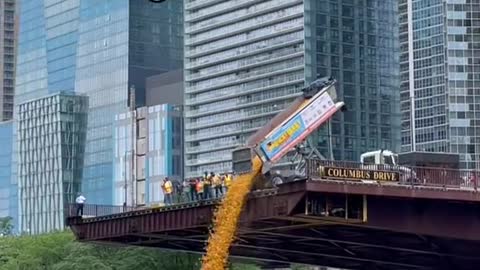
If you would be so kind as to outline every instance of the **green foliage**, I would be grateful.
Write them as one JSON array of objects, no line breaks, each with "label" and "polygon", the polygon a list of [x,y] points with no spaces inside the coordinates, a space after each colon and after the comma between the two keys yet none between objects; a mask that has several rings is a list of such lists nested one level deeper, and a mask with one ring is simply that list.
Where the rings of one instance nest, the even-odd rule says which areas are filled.
[{"label": "green foliage", "polygon": [[4,235],[3,236],[12,234],[13,227],[12,218],[10,217],[5,217],[1,218],[0,216],[0,235]]},{"label": "green foliage", "polygon": [[[98,270],[149,270],[153,269],[172,270],[195,270],[200,269],[200,256],[185,253],[161,251],[156,249],[151,249],[132,247],[111,247],[95,245],[77,242],[71,232],[58,232],[46,235],[34,236],[4,237],[0,238],[0,270],[89,270],[93,269]],[[230,269],[239,270],[256,270],[256,267],[246,264],[236,264]]]}]

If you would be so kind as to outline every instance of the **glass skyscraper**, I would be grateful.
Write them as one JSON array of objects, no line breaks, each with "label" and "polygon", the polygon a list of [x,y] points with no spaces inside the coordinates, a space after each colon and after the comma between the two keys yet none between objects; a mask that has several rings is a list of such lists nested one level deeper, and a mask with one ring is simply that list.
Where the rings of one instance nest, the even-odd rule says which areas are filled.
[{"label": "glass skyscraper", "polygon": [[74,203],[76,193],[80,191],[85,143],[88,102],[88,97],[62,93],[58,93],[18,104],[17,120],[18,180],[19,212],[19,228],[21,232],[34,234],[45,233],[55,230],[62,230],[64,226],[64,208],[69,203]]},{"label": "glass skyscraper", "polygon": [[[135,137],[135,174],[136,184],[134,197],[132,191],[133,184],[131,175],[132,153],[132,112],[116,115],[115,136],[115,168],[114,205],[121,205],[125,202],[131,206],[133,200],[138,205],[147,205],[163,203],[163,194],[161,185],[165,177],[182,184],[183,168],[183,114],[181,106],[165,104],[138,108],[135,115],[137,133]],[[125,183],[128,189],[125,193]]]},{"label": "glass skyscraper", "polygon": [[[90,203],[113,204],[114,125],[115,115],[127,111],[130,87],[136,89],[136,106],[142,106],[145,102],[145,77],[171,70],[182,68],[183,64],[183,1],[166,1],[158,4],[147,0],[21,0],[20,7],[19,55],[18,59],[16,104],[41,98],[57,92],[74,92],[89,97],[88,124],[87,128],[82,185],[82,190]],[[22,166],[19,160],[18,169]]]},{"label": "glass skyscraper", "polygon": [[[346,113],[336,115],[332,123],[333,139],[333,155],[335,159],[357,160],[363,151],[384,148],[397,150],[401,139],[396,133],[399,129],[399,116],[398,61],[397,6],[395,0],[334,0],[256,0],[219,1],[211,0],[190,0],[185,5],[185,126],[186,176],[199,176],[205,171],[223,172],[231,170],[231,151],[286,106],[299,94],[302,87],[318,77],[331,75],[339,81],[339,93],[349,109]],[[328,157],[327,135],[321,130],[313,138],[320,150]]]},{"label": "glass skyscraper", "polygon": [[126,111],[129,100],[129,90],[134,85],[136,96],[136,106],[143,106],[145,102],[145,77],[181,68],[183,64],[182,44],[183,22],[183,1],[166,1],[162,3],[153,3],[148,0],[81,0],[80,5],[80,17],[78,27],[78,43],[76,63],[75,91],[90,96],[90,104],[83,180],[83,191],[90,202],[105,204],[112,204],[113,200],[114,166],[114,138],[113,127],[115,119],[115,115]]},{"label": "glass skyscraper", "polygon": [[12,172],[12,163],[11,159],[12,155],[12,131],[13,125],[12,121],[7,121],[3,122],[0,122],[0,141],[2,144],[2,151],[0,151],[0,218],[9,216],[13,219],[14,231],[18,230],[17,210],[18,212],[17,191],[16,184],[12,181],[13,179],[11,174]]},{"label": "glass skyscraper", "polygon": [[480,157],[480,92],[480,33],[478,29],[480,25],[480,2],[463,0],[458,1],[448,0],[416,1],[412,0],[399,0],[400,24],[401,59],[401,100],[402,122],[402,151],[409,151],[450,152],[460,154],[461,168],[478,169]]}]

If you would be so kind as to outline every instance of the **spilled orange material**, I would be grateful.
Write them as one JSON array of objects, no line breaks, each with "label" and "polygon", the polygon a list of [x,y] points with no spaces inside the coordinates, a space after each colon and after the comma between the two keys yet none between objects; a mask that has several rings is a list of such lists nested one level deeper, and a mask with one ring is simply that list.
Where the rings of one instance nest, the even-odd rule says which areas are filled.
[{"label": "spilled orange material", "polygon": [[234,239],[237,226],[240,215],[246,201],[248,193],[251,189],[255,179],[261,170],[262,162],[258,156],[253,159],[252,172],[238,176],[233,182],[226,195],[222,203],[216,211],[213,223],[213,230],[210,235],[205,256],[203,258],[202,270],[224,270],[227,265],[230,247]]}]

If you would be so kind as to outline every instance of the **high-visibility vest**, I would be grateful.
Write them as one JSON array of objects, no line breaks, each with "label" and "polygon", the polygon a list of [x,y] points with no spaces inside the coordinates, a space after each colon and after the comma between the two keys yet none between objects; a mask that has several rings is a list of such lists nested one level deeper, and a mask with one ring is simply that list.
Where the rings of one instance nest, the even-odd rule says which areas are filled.
[{"label": "high-visibility vest", "polygon": [[205,176],[204,179],[204,185],[211,185],[211,176]]},{"label": "high-visibility vest", "polygon": [[203,193],[204,186],[204,182],[202,181],[198,181],[196,184],[196,189],[197,193]]},{"label": "high-visibility vest", "polygon": [[169,194],[173,192],[173,187],[171,181],[166,181],[164,184],[164,190],[166,194]]},{"label": "high-visibility vest", "polygon": [[232,177],[229,173],[225,178],[225,186],[228,187],[231,185],[232,179]]},{"label": "high-visibility vest", "polygon": [[216,175],[213,177],[213,185],[216,186],[220,186],[221,184],[221,180],[220,176]]}]

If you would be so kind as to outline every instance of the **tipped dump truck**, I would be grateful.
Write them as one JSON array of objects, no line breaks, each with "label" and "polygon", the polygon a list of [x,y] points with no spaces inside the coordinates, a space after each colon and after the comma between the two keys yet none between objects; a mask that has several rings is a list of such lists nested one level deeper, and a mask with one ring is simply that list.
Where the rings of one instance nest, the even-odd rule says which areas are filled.
[{"label": "tipped dump truck", "polygon": [[296,98],[288,108],[278,114],[266,125],[249,138],[245,146],[235,149],[232,154],[233,162],[233,170],[237,173],[246,173],[251,171],[252,158],[257,156],[263,161],[262,173],[268,182],[272,182],[273,176],[269,173],[272,166],[304,140],[314,131],[329,120],[335,113],[344,107],[344,102],[337,100],[337,94],[335,86],[336,81],[332,78],[322,78],[315,81],[308,86],[302,89],[302,95]]}]

